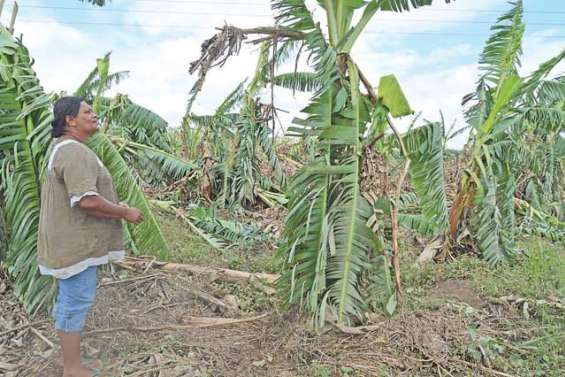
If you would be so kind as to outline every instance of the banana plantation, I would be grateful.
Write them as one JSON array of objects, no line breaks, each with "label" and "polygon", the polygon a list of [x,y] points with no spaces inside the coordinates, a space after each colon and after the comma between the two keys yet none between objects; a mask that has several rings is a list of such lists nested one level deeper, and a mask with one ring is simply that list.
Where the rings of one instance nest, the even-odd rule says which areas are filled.
[{"label": "banana plantation", "polygon": [[[562,376],[565,369],[564,341],[565,289],[565,81],[562,70],[565,50],[523,75],[520,59],[536,51],[521,50],[526,27],[522,0],[506,4],[479,52],[475,84],[461,100],[465,126],[457,130],[449,127],[440,113],[436,120],[419,120],[409,92],[402,87],[401,78],[387,71],[379,77],[368,76],[352,51],[375,15],[422,11],[432,0],[359,0],[335,1],[271,0],[274,24],[247,28],[224,24],[192,54],[197,59],[185,63],[195,83],[187,90],[181,125],[170,124],[154,110],[141,106],[126,94],[113,95],[112,87],[128,79],[129,71],[114,71],[110,52],[91,63],[93,68],[74,92],[45,91],[24,40],[0,26],[0,376],[59,376],[54,332],[49,320],[57,289],[56,278],[40,275],[37,260],[40,196],[50,152],[54,101],[65,95],[81,96],[99,116],[99,130],[87,143],[111,174],[120,200],[143,211],[145,220],[138,225],[123,222],[127,259],[99,269],[99,293],[84,335],[87,355],[100,361],[103,376]],[[206,93],[206,80],[221,71],[229,71],[233,57],[251,49],[259,53],[252,76],[245,78],[209,113],[200,113],[193,104]],[[282,124],[277,92],[283,90],[308,94],[308,104],[290,124]],[[448,141],[462,134],[468,135],[463,150],[448,149]],[[104,0],[81,5],[106,9]],[[408,118],[413,120],[408,128],[399,125]]]}]

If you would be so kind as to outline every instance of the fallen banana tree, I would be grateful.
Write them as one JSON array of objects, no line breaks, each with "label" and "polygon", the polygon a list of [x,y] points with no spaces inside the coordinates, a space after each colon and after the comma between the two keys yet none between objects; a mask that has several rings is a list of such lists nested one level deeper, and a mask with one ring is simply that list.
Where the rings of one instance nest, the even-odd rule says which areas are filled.
[{"label": "fallen banana tree", "polygon": [[198,329],[214,327],[220,327],[255,321],[267,317],[270,313],[265,313],[260,315],[251,317],[238,319],[228,318],[206,317],[200,317],[186,316],[182,318],[182,324],[173,324],[154,327],[119,327],[95,330],[85,332],[83,336],[91,336],[105,333],[126,332],[149,332],[172,331],[177,331],[193,329]]},{"label": "fallen banana tree", "polygon": [[118,266],[126,269],[147,271],[151,268],[176,272],[185,272],[193,275],[202,277],[211,282],[221,282],[239,284],[252,284],[258,282],[273,286],[279,277],[277,274],[261,273],[254,273],[228,269],[187,264],[174,263],[158,261],[153,257],[149,256],[142,256],[138,257],[126,257],[123,261],[114,263]]}]

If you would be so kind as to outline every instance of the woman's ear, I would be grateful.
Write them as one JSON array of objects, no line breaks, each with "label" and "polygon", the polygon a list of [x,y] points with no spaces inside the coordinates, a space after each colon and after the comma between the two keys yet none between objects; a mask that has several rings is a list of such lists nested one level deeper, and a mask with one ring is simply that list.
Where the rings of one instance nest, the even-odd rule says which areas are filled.
[{"label": "woman's ear", "polygon": [[65,118],[65,122],[68,127],[74,127],[76,126],[76,122],[75,117],[74,117],[70,115],[66,115]]}]

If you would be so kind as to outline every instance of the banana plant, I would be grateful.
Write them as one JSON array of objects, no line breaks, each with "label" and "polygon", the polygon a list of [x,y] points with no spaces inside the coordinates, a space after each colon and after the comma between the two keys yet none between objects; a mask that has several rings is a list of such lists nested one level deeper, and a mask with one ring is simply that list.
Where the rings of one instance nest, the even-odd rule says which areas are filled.
[{"label": "banana plant", "polygon": [[[304,2],[299,0],[277,0],[272,2],[277,26],[302,33],[304,42],[312,57],[314,74],[284,75],[274,79],[280,85],[291,88],[316,88],[315,93],[310,103],[302,112],[308,115],[305,119],[295,119],[288,131],[291,135],[314,137],[317,141],[315,159],[296,174],[288,188],[289,210],[279,254],[284,261],[284,269],[279,285],[286,304],[301,304],[312,314],[315,325],[323,325],[328,311],[333,312],[337,321],[342,323],[362,318],[367,306],[361,284],[363,273],[368,270],[370,251],[380,249],[378,239],[367,223],[373,212],[371,204],[361,195],[360,178],[362,163],[362,150],[371,133],[384,132],[390,116],[405,115],[411,111],[404,98],[400,100],[388,93],[401,92],[394,76],[382,77],[378,96],[361,74],[349,54],[364,29],[377,11],[405,11],[428,4],[432,1],[328,1],[318,1],[327,18],[327,39]],[[353,25],[354,13],[363,10],[358,22]],[[368,94],[362,94],[360,87],[362,79]]]},{"label": "banana plant", "polygon": [[199,115],[192,113],[185,117],[184,121],[188,122],[190,126],[184,128],[188,134],[187,138],[189,141],[187,152],[192,159],[196,159],[202,155],[210,155],[222,161],[226,149],[227,141],[234,138],[234,126],[238,120],[239,116],[237,110],[243,98],[246,80],[242,80],[232,92],[231,91],[211,115]]},{"label": "banana plant", "polygon": [[479,79],[477,90],[473,95],[465,98],[465,102],[474,101],[466,114],[468,121],[471,125],[473,134],[471,143],[469,163],[462,178],[456,198],[451,210],[449,229],[451,238],[457,237],[460,230],[460,218],[466,208],[475,207],[471,221],[468,225],[472,230],[480,250],[489,262],[495,263],[508,258],[514,254],[513,243],[515,222],[514,217],[513,202],[515,183],[507,161],[508,141],[503,135],[511,120],[506,116],[516,102],[522,81],[517,72],[521,50],[521,44],[524,27],[522,20],[522,4],[519,0],[510,11],[498,19],[494,34],[488,39],[479,61],[483,73]]},{"label": "banana plant", "polygon": [[[215,193],[216,201],[222,206],[226,206],[228,197],[234,162],[235,151],[233,142],[236,133],[235,126],[239,118],[239,113],[233,111],[238,106],[242,98],[245,80],[227,96],[212,115],[197,115],[193,113],[182,121],[190,122],[191,126],[183,127],[182,132],[181,143],[186,149],[188,154],[200,160],[203,167],[203,186],[210,190],[203,190],[205,195]],[[208,159],[213,162],[213,166],[209,167]]]},{"label": "banana plant", "polygon": [[517,74],[522,52],[521,45],[524,30],[522,1],[517,1],[507,13],[500,17],[492,28],[493,33],[487,41],[479,60],[480,68],[483,73],[479,78],[476,91],[463,99],[468,106],[466,116],[472,130],[468,148],[467,164],[462,175],[456,197],[449,214],[449,235],[453,241],[466,229],[487,261],[494,264],[512,257],[515,253],[514,241],[516,234],[515,199],[517,180],[520,173],[516,170],[524,168],[524,164],[515,164],[517,151],[523,148],[524,144],[511,135],[520,132],[523,136],[528,124],[539,132],[548,128],[558,132],[563,123],[563,107],[548,107],[543,103],[532,102],[532,98],[543,93],[537,91],[543,80],[563,58],[563,53],[541,65],[540,69],[527,78],[522,78]]},{"label": "banana plant", "polygon": [[[441,235],[447,233],[446,249],[451,247],[467,237],[476,246],[486,260],[494,264],[512,257],[515,253],[514,240],[519,231],[550,234],[553,239],[559,238],[560,226],[557,218],[563,190],[557,188],[563,172],[557,145],[565,122],[563,108],[565,92],[561,77],[551,80],[545,79],[565,55],[565,51],[545,62],[530,76],[523,78],[517,74],[521,53],[521,42],[524,31],[522,2],[515,2],[509,12],[502,16],[492,28],[494,34],[488,39],[480,58],[481,72],[476,91],[463,99],[467,107],[466,116],[472,133],[464,150],[466,164],[463,169],[455,199],[448,212],[443,181],[443,159],[441,141],[444,130],[440,123],[431,123],[408,132],[404,138],[412,163],[410,172],[420,214],[403,214],[404,224],[428,235]],[[536,211],[537,216],[527,216],[524,211],[526,204]],[[517,211],[526,225],[517,226]],[[520,201],[523,197],[527,202]]]}]

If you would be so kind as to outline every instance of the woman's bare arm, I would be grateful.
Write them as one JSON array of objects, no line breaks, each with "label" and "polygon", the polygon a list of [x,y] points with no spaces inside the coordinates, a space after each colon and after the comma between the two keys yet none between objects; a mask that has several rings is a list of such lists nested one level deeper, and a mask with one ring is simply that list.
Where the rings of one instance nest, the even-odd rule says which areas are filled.
[{"label": "woman's bare arm", "polygon": [[85,196],[79,201],[78,206],[86,211],[90,215],[101,218],[122,219],[126,220],[126,221],[138,224],[143,221],[143,215],[140,210],[121,205],[117,205],[100,196],[93,196]]},{"label": "woman's bare arm", "polygon": [[110,215],[100,211],[95,210],[91,210],[85,209],[88,215],[100,218],[106,218],[117,219],[121,220],[123,218],[120,216],[114,215]]}]

